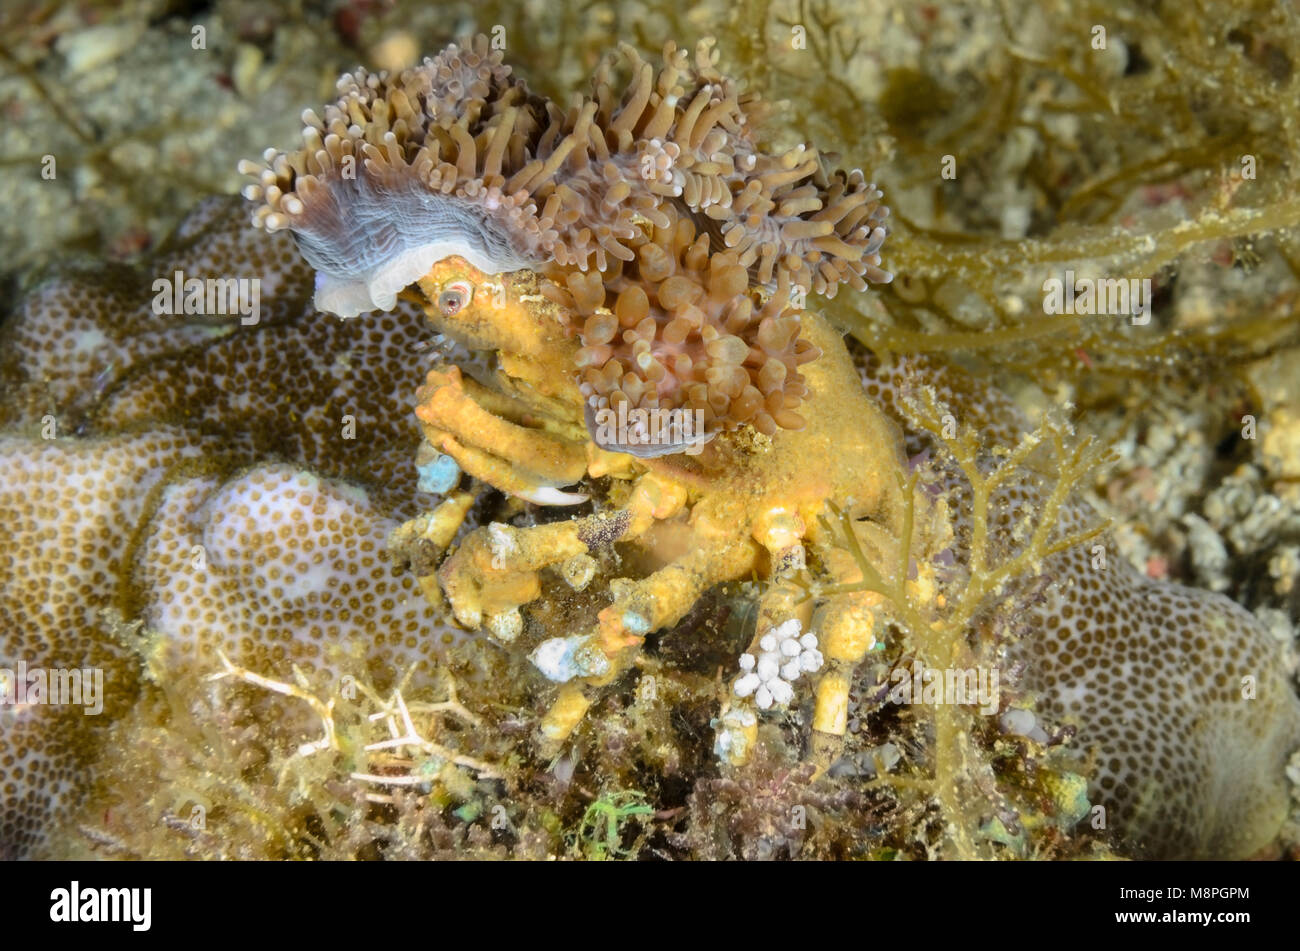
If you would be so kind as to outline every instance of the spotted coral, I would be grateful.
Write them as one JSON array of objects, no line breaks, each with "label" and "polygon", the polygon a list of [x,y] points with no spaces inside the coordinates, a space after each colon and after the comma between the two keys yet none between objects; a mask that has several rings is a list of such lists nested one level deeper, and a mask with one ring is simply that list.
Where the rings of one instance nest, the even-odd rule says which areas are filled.
[{"label": "spotted coral", "polygon": [[[35,433],[49,414],[59,434],[110,432],[165,423],[218,438],[225,471],[274,459],[290,461],[318,474],[363,485],[387,513],[413,514],[435,497],[418,491],[418,474],[408,443],[412,431],[406,383],[423,375],[430,360],[430,334],[421,316],[403,301],[394,313],[369,321],[319,320],[309,301],[310,273],[285,234],[250,236],[240,199],[223,197],[205,201],[184,221],[158,255],[134,267],[115,266],[95,274],[58,275],[28,295],[4,327],[0,369],[7,393],[0,403],[0,423]],[[188,276],[243,276],[260,281],[260,320],[252,326],[223,315],[167,315],[154,312],[151,282],[178,272]]]},{"label": "spotted coral", "polygon": [[340,656],[362,644],[369,681],[385,688],[419,663],[431,661],[456,635],[419,591],[414,578],[386,557],[386,541],[397,522],[382,515],[363,491],[287,465],[257,467],[230,481],[204,477],[175,482],[165,489],[140,550],[137,582],[144,602],[138,613],[151,637],[150,663],[159,677],[218,667],[220,654],[248,668],[278,670],[296,665],[309,679],[331,683],[341,675]]},{"label": "spotted coral", "polygon": [[[1036,697],[1038,718],[1077,730],[1073,742],[1091,771],[1090,799],[1106,827],[1127,853],[1154,858],[1243,857],[1271,842],[1287,813],[1284,764],[1300,743],[1300,701],[1288,680],[1296,658],[1260,621],[1223,595],[1146,578],[1113,553],[1114,543],[1103,534],[1088,539],[1087,526],[1099,520],[1084,500],[1059,492],[1072,476],[1070,465],[1045,467],[1042,461],[998,441],[1012,435],[1021,448],[1035,440],[1025,416],[1012,401],[981,379],[915,356],[886,364],[870,362],[866,385],[909,426],[912,439],[928,447],[933,487],[951,509],[952,540],[944,555],[945,597],[957,604],[956,592],[983,586],[995,565],[1022,562],[1019,575],[1002,579],[987,603],[1002,602],[1014,619],[985,609],[973,619],[997,642],[1003,667],[1024,670],[1019,688]],[[984,473],[1006,473],[992,486]],[[949,413],[951,430],[946,439],[942,413]]]},{"label": "spotted coral", "polygon": [[[368,322],[318,321],[305,303],[311,279],[284,235],[249,240],[239,199],[217,199],[198,207],[166,248],[140,268],[59,277],[32,291],[5,327],[4,399],[0,401],[0,512],[11,534],[0,567],[0,669],[101,668],[105,675],[102,716],[50,704],[0,707],[0,851],[15,856],[40,853],[52,824],[68,815],[95,776],[105,734],[137,700],[142,657],[164,684],[219,668],[217,652],[251,666],[296,666],[325,681],[347,670],[382,686],[442,650],[443,616],[384,550],[395,519],[422,497],[405,438],[416,432],[402,385],[422,372],[427,331],[399,313]],[[263,322],[255,326],[153,313],[149,274],[248,274],[264,281]],[[358,439],[344,437],[343,414],[357,419]]]},{"label": "spotted coral", "polygon": [[[71,810],[84,790],[84,773],[107,723],[128,709],[134,693],[134,665],[125,647],[117,642],[103,612],[119,603],[129,571],[130,542],[149,513],[149,492],[173,466],[200,458],[202,442],[183,432],[164,430],[92,440],[50,440],[0,436],[0,511],[9,539],[0,558],[0,665],[15,682],[4,684],[9,701],[0,707],[0,855],[22,857],[47,839],[51,818]],[[23,671],[100,670],[103,678],[102,709],[93,715],[87,707],[65,703],[13,704]]]}]

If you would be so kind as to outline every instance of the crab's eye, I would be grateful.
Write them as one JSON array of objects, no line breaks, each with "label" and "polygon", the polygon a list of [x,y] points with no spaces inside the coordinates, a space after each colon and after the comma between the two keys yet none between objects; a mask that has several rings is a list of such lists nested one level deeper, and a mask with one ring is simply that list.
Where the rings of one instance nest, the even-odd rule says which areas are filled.
[{"label": "crab's eye", "polygon": [[450,284],[442,291],[438,298],[438,306],[443,315],[450,317],[464,308],[469,302],[472,295],[472,288],[468,283],[459,281]]}]

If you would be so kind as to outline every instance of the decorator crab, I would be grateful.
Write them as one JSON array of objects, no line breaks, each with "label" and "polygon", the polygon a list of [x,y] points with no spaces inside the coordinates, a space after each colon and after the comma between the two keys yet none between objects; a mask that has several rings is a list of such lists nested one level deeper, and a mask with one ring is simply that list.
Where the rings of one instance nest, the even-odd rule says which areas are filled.
[{"label": "decorator crab", "polygon": [[[690,55],[668,43],[658,70],[626,46],[597,69],[590,95],[566,109],[533,95],[480,36],[396,76],[355,71],[339,80],[340,99],[319,115],[304,112],[303,148],[242,165],[256,226],[290,231],[317,274],[316,305],[345,318],[388,307],[413,284],[436,328],[475,349],[496,351],[498,371],[478,380],[450,365],[433,369],[418,394],[426,485],[450,494],[437,510],[400,528],[393,543],[408,555],[431,598],[446,596],[459,623],[511,642],[523,629],[522,609],[540,596],[542,570],[554,567],[578,591],[592,580],[598,563],[637,566],[608,584],[608,601],[589,628],[546,640],[530,655],[538,670],[562,687],[541,728],[549,744],[564,741],[598,692],[628,668],[647,634],[678,622],[710,586],[756,576],[766,580],[753,648],[743,658],[719,720],[718,753],[740,763],[754,744],[758,712],[793,702],[796,681],[817,673],[813,753],[826,762],[845,731],[850,673],[874,642],[873,594],[849,588],[861,571],[818,525],[832,507],[852,517],[861,547],[893,577],[905,514],[901,438],[866,396],[838,332],[804,306],[805,298],[890,280],[879,261],[888,210],[860,171],[831,171],[811,145],[767,153],[754,135],[762,104],[718,72],[711,40]],[[544,506],[593,502],[592,514],[521,528],[495,522],[472,530],[439,566],[473,500],[455,486],[462,471],[509,494]],[[807,568],[832,585],[819,604],[792,581]]]},{"label": "decorator crab", "polygon": [[[576,588],[592,576],[595,556],[617,543],[638,549],[637,563],[658,565],[644,577],[615,580],[594,628],[543,642],[531,658],[544,675],[564,685],[541,727],[547,740],[561,742],[576,725],[598,690],[625,672],[647,634],[678,622],[710,586],[756,575],[766,580],[750,659],[721,717],[720,754],[741,762],[756,731],[756,709],[785,705],[800,674],[818,672],[813,734],[819,760],[832,753],[845,730],[851,670],[874,644],[873,595],[860,591],[832,595],[816,608],[792,579],[814,559],[835,585],[861,581],[857,566],[818,525],[832,503],[860,519],[860,536],[883,558],[895,557],[902,508],[898,473],[903,466],[897,433],[867,398],[838,333],[816,314],[802,314],[801,335],[822,352],[804,367],[806,426],[766,436],[747,426],[716,435],[699,452],[641,456],[601,448],[584,427],[585,400],[573,371],[579,347],[559,306],[537,293],[538,277],[530,272],[490,277],[456,256],[437,263],[418,283],[437,329],[477,347],[497,347],[501,367],[491,388],[448,366],[430,370],[416,410],[429,446],[453,458],[467,473],[506,492],[544,504],[574,504],[588,497],[560,491],[559,486],[601,479],[605,503],[594,514],[522,529],[498,523],[475,528],[436,572],[458,621],[510,642],[523,627],[519,609],[541,594],[539,571],[553,566]],[[444,549],[467,509],[469,494],[457,491],[436,512],[402,526],[397,542],[408,547],[422,539]]]}]

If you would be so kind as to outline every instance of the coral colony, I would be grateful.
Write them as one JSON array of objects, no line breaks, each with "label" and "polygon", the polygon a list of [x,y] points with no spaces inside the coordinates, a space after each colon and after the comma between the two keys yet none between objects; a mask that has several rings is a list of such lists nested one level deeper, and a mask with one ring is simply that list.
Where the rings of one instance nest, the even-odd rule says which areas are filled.
[{"label": "coral colony", "polygon": [[[666,47],[655,64],[625,45],[599,63],[587,92],[564,106],[533,93],[482,35],[399,72],[344,74],[336,102],[303,113],[302,147],[240,163],[246,203],[205,202],[138,281],[56,281],[29,294],[6,333],[12,362],[0,436],[0,516],[16,530],[2,575],[4,655],[44,669],[103,670],[101,718],[53,705],[0,706],[0,854],[58,854],[51,828],[77,820],[84,836],[115,854],[363,855],[629,853],[622,830],[655,818],[631,778],[651,770],[695,783],[672,843],[711,856],[718,810],[765,832],[756,855],[793,847],[798,830],[758,811],[768,801],[832,815],[865,855],[890,854],[930,836],[920,853],[962,858],[1013,855],[1247,856],[1274,841],[1290,807],[1284,766],[1300,744],[1300,712],[1281,641],[1227,597],[1150,579],[1112,558],[1113,540],[1074,489],[1102,454],[1054,411],[1034,425],[1003,392],[935,358],[852,350],[819,308],[838,293],[870,293],[893,279],[881,261],[890,215],[869,175],[839,169],[812,144],[770,150],[767,106],[721,71],[714,43]],[[1047,287],[1049,312],[1151,317],[1150,283],[1086,283],[1070,274]],[[565,795],[575,769],[603,770],[597,802],[529,809],[527,795]],[[98,749],[133,735],[125,761],[96,767]],[[483,824],[496,808],[512,814],[509,847]],[[113,796],[129,773],[157,783],[147,795]],[[542,823],[541,814],[573,817],[568,839]],[[297,739],[278,746],[267,724],[281,722]],[[937,815],[928,834],[897,817]],[[200,760],[214,742],[232,765]]]},{"label": "coral colony", "polygon": [[155,281],[152,288],[156,295],[153,302],[155,313],[170,315],[238,316],[243,326],[256,325],[260,319],[260,280],[256,278],[186,278],[183,271],[177,270],[171,279],[161,278]]}]

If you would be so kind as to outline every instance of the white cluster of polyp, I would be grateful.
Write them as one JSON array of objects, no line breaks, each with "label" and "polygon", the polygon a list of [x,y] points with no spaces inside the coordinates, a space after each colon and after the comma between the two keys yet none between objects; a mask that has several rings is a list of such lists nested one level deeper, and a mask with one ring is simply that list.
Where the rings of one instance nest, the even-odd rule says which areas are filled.
[{"label": "white cluster of polyp", "polygon": [[734,691],[737,696],[743,698],[753,695],[756,705],[765,711],[775,705],[787,705],[794,696],[793,684],[801,675],[819,670],[824,662],[815,633],[809,632],[800,636],[801,626],[797,619],[791,619],[772,629],[759,640],[760,651],[757,657],[750,653],[743,654],[739,661],[741,669],[746,672],[735,682]]}]

